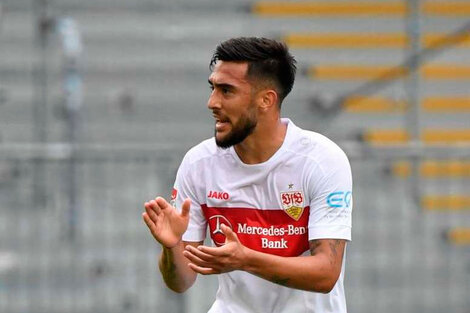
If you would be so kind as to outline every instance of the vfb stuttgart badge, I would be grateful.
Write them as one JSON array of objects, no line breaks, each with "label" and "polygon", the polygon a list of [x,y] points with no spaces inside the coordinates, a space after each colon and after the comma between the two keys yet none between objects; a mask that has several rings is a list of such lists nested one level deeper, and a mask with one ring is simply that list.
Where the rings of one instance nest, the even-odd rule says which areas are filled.
[{"label": "vfb stuttgart badge", "polygon": [[289,192],[281,192],[281,201],[284,211],[292,218],[297,221],[299,220],[302,215],[304,208],[303,204],[304,200],[304,196],[302,191],[291,191]]}]

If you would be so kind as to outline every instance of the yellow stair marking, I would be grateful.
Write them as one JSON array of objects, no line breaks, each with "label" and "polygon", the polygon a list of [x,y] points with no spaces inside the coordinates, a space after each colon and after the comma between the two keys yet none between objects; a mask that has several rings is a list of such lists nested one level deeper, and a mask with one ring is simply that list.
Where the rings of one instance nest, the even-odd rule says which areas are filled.
[{"label": "yellow stair marking", "polygon": [[365,16],[370,15],[398,16],[399,17],[405,16],[407,10],[405,2],[362,2],[358,1],[340,2],[310,2],[306,1],[300,2],[294,2],[278,1],[274,2],[270,1],[261,1],[254,4],[252,11],[255,14],[265,16],[313,16],[330,15],[334,16],[357,15]]},{"label": "yellow stair marking", "polygon": [[303,33],[291,33],[282,37],[283,41],[292,48],[317,48],[321,47],[334,48],[404,48],[409,44],[406,35],[398,33],[372,33],[368,34],[346,33],[327,33],[323,34]]},{"label": "yellow stair marking", "polygon": [[470,245],[470,228],[459,227],[451,229],[447,233],[447,237],[449,241],[450,242],[456,245]]},{"label": "yellow stair marking", "polygon": [[[407,104],[405,100],[396,100],[385,97],[377,96],[353,95],[347,98],[346,98],[343,104],[343,108],[347,113],[400,113],[405,112],[407,108]],[[466,97],[462,96],[458,97],[454,96],[435,96],[424,98],[421,105],[423,111],[430,113],[453,113],[457,112],[464,113],[470,110],[470,96]]]},{"label": "yellow stair marking", "polygon": [[382,113],[387,112],[391,113],[396,112],[404,112],[406,109],[406,101],[396,101],[386,98],[377,96],[373,97],[363,96],[356,95],[358,96],[351,96],[346,99],[343,105],[346,112],[353,113]]},{"label": "yellow stair marking", "polygon": [[[447,160],[443,160],[437,161],[430,160],[424,161],[419,165],[419,173],[421,177],[428,178],[461,178],[470,177],[470,161]],[[410,176],[411,172],[411,166],[410,162],[406,161],[400,161],[393,164],[391,169],[393,175],[404,178]]]},{"label": "yellow stair marking", "polygon": [[[421,141],[427,144],[443,144],[461,142],[466,142],[470,141],[470,129],[424,129],[421,133]],[[393,144],[402,144],[407,142],[411,139],[409,133],[403,129],[371,129],[365,131],[363,134],[364,141],[374,144],[380,145]]]},{"label": "yellow stair marking", "polygon": [[[310,48],[351,48],[355,49],[372,48],[406,48],[410,44],[406,34],[400,33],[369,33],[367,34],[361,33],[290,33],[285,35],[280,39],[292,48],[297,48],[301,49]],[[470,47],[470,32],[454,35],[450,34],[436,33],[425,34],[422,39],[422,45],[426,47],[437,47],[447,45],[454,47]]]},{"label": "yellow stair marking", "polygon": [[423,110],[429,112],[461,112],[470,111],[470,95],[467,97],[429,97],[424,99],[422,105]]},{"label": "yellow stair marking", "polygon": [[[320,65],[308,67],[307,74],[311,79],[336,80],[370,80],[374,79],[381,80],[389,80],[401,78],[406,76],[408,72],[407,68],[379,65]],[[420,72],[423,78],[431,80],[465,80],[470,79],[470,66],[454,64],[433,64],[421,67]]]},{"label": "yellow stair marking", "polygon": [[367,130],[363,135],[363,139],[367,142],[374,144],[400,144],[408,142],[410,139],[408,132],[402,129],[391,129],[389,130]]},{"label": "yellow stair marking", "polygon": [[[375,17],[384,16],[405,17],[407,12],[407,7],[405,1],[374,1],[333,1],[329,2],[325,1],[320,2],[316,1],[297,1],[293,2],[283,1],[258,1],[252,7],[252,12],[257,15],[270,17],[289,16],[348,16]],[[427,1],[422,4],[421,9],[423,15],[440,16],[446,17],[450,16],[457,17],[465,17],[470,16],[470,3],[461,1]]]},{"label": "yellow stair marking", "polygon": [[422,12],[427,15],[442,16],[470,16],[470,3],[461,1],[428,1],[423,3],[422,8]]},{"label": "yellow stair marking", "polygon": [[424,210],[435,211],[459,211],[470,210],[470,197],[463,195],[429,195],[421,197],[421,205]]},{"label": "yellow stair marking", "polygon": [[431,79],[445,80],[446,79],[470,79],[470,66],[455,64],[441,64],[437,65],[433,65],[425,66],[421,69],[421,73],[424,78]]},{"label": "yellow stair marking", "polygon": [[422,132],[421,140],[427,143],[445,143],[466,141],[470,141],[470,129],[427,129]]},{"label": "yellow stair marking", "polygon": [[434,47],[447,46],[451,46],[452,48],[457,47],[470,47],[470,32],[465,32],[467,33],[462,32],[462,33],[455,34],[433,33],[424,34],[422,41],[422,45],[427,48]]},{"label": "yellow stair marking", "polygon": [[330,79],[353,80],[367,80],[380,78],[382,80],[391,80],[406,76],[408,69],[389,66],[373,65],[319,65],[308,68],[308,75],[313,79]]}]

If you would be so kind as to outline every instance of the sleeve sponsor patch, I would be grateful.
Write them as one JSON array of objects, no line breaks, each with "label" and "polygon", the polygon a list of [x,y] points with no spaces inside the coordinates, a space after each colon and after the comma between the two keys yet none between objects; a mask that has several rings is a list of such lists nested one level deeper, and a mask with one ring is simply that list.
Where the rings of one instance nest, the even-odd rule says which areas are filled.
[{"label": "sleeve sponsor patch", "polygon": [[171,195],[170,204],[173,206],[175,206],[177,196],[178,192],[176,188],[173,188],[172,191]]},{"label": "sleeve sponsor patch", "polygon": [[327,205],[331,208],[349,208],[351,204],[352,195],[352,191],[336,191],[338,192],[333,192],[328,195],[326,199]]}]

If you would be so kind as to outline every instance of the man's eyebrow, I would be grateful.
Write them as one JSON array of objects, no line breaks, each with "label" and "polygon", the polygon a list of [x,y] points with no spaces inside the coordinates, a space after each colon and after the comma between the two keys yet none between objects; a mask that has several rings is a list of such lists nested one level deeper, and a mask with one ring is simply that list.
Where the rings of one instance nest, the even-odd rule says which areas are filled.
[{"label": "man's eyebrow", "polygon": [[208,83],[212,86],[220,88],[228,88],[233,89],[236,87],[232,85],[231,84],[223,83],[215,83],[210,80],[208,80]]}]

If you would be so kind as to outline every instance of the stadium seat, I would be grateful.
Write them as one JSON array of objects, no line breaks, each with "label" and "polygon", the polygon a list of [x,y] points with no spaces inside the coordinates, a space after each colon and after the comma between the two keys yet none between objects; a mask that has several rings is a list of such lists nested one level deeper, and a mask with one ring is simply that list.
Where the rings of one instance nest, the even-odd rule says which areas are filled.
[{"label": "stadium seat", "polygon": [[422,11],[425,15],[447,17],[451,16],[454,17],[466,17],[470,16],[470,2],[460,1],[425,1],[422,6]]},{"label": "stadium seat", "polygon": [[405,35],[401,33],[290,33],[283,36],[281,39],[292,48],[349,48],[353,49],[372,48],[382,48],[386,49],[393,48],[402,48],[408,46],[408,41]]},{"label": "stadium seat", "polygon": [[363,2],[359,1],[351,2],[325,2],[327,1],[319,2],[307,1],[299,2],[277,1],[261,1],[254,4],[252,12],[261,16],[307,16],[330,15],[340,16],[349,15],[359,15],[363,16],[372,15],[395,16],[403,17],[406,13],[406,4],[403,2]]},{"label": "stadium seat", "polygon": [[431,211],[463,211],[465,210],[470,212],[470,197],[465,195],[426,195],[421,198],[421,205],[424,210]]},{"label": "stadium seat", "polygon": [[[312,66],[308,68],[306,72],[309,77],[314,80],[370,80],[374,79],[379,80],[392,80],[405,77],[409,72],[407,68],[401,67],[381,65],[322,65]],[[423,66],[420,70],[422,77],[427,80],[470,80],[470,66],[455,64],[431,64]]]},{"label": "stadium seat", "polygon": [[[323,15],[343,17],[348,15],[352,16],[373,17],[377,17],[381,16],[386,17],[405,17],[407,13],[406,1],[379,1],[375,2],[367,1],[320,1],[259,1],[254,4],[252,8],[252,12],[260,16],[276,17],[283,16],[292,16],[296,17],[303,16],[319,16]],[[443,17],[466,17],[470,16],[470,3],[461,1],[431,1],[422,3],[421,10],[423,15]]]},{"label": "stadium seat", "polygon": [[370,130],[366,130],[362,135],[362,140],[368,143],[373,144],[402,144],[408,142],[410,139],[408,132],[402,129],[394,129],[382,130],[372,129]]},{"label": "stadium seat", "polygon": [[439,80],[463,80],[470,79],[470,66],[461,64],[439,64],[437,65],[428,65],[424,66],[421,70],[422,77],[426,79]]},{"label": "stadium seat", "polygon": [[466,142],[470,142],[470,129],[427,129],[422,132],[421,139],[426,143],[431,144],[436,143],[443,144],[447,143]]},{"label": "stadium seat", "polygon": [[470,244],[470,228],[462,227],[456,227],[458,228],[453,228],[447,231],[446,236],[448,241],[453,244],[455,245],[462,246],[469,246]]},{"label": "stadium seat", "polygon": [[[281,39],[292,48],[297,49],[327,48],[334,49],[341,48],[360,49],[376,49],[405,48],[409,46],[409,39],[405,33],[314,33],[309,33],[293,32],[283,35]],[[422,46],[429,48],[438,45],[452,45],[461,48],[465,48],[470,47],[470,33],[464,33],[455,35],[451,35],[442,33],[430,33],[424,35],[422,39]]]},{"label": "stadium seat", "polygon": [[351,113],[400,113],[405,111],[407,105],[405,101],[398,101],[396,100],[378,96],[366,96],[354,95],[346,98],[343,104],[343,108],[346,112]]},{"label": "stadium seat", "polygon": [[[428,160],[420,163],[418,169],[420,177],[429,178],[470,178],[470,161],[446,160]],[[408,177],[411,173],[411,164],[406,161],[399,161],[399,162],[392,163],[390,173],[395,176],[404,178]]]},{"label": "stadium seat", "polygon": [[[407,104],[405,100],[398,100],[380,96],[353,95],[346,98],[343,104],[343,111],[350,113],[401,113],[405,112],[407,108]],[[421,108],[424,112],[431,113],[461,113],[470,112],[470,97],[459,96],[435,96],[431,97],[425,97],[422,102]]]},{"label": "stadium seat", "polygon": [[385,80],[393,80],[398,78],[405,77],[408,72],[406,68],[378,65],[317,65],[317,66],[308,67],[307,74],[312,80],[370,80],[374,79]]},{"label": "stadium seat", "polygon": [[[421,140],[427,144],[444,144],[462,142],[470,142],[470,129],[424,129],[421,133]],[[362,139],[366,142],[376,145],[401,144],[408,142],[410,139],[410,135],[405,129],[371,129],[365,131],[362,135]]]},{"label": "stadium seat", "polygon": [[458,96],[447,97],[443,96],[435,96],[433,97],[428,97],[424,99],[422,105],[422,109],[426,112],[432,113],[433,112],[470,112],[470,96],[465,97],[463,96],[458,97]]}]

